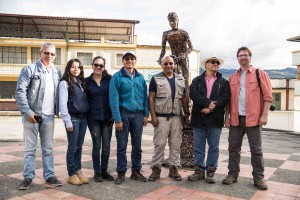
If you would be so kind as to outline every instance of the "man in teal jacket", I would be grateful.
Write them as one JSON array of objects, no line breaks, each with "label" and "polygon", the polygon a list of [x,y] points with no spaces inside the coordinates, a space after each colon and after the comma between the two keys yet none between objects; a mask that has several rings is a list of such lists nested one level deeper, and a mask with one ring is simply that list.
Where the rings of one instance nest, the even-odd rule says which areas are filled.
[{"label": "man in teal jacket", "polygon": [[122,61],[124,66],[116,73],[115,73],[110,82],[109,91],[110,106],[115,123],[116,129],[115,133],[117,141],[117,170],[118,176],[114,184],[121,184],[125,179],[125,174],[127,170],[127,160],[126,153],[129,131],[131,135],[132,152],[131,153],[132,168],[131,166],[132,173],[130,178],[137,181],[146,182],[147,178],[140,173],[141,167],[141,157],[142,151],[141,146],[143,127],[147,125],[149,113],[148,106],[147,86],[142,74],[135,69],[136,65],[136,54],[132,51],[128,51],[123,54]]}]

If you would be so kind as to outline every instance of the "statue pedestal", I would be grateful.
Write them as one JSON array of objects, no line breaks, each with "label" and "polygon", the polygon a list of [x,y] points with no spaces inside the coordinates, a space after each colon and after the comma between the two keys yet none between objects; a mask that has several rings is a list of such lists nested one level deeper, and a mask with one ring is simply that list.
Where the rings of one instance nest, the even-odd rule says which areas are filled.
[{"label": "statue pedestal", "polygon": [[182,134],[181,153],[180,152],[181,162],[181,166],[184,167],[194,167],[194,160],[195,162],[194,153],[194,139],[193,128],[190,126],[185,126],[183,129]]}]

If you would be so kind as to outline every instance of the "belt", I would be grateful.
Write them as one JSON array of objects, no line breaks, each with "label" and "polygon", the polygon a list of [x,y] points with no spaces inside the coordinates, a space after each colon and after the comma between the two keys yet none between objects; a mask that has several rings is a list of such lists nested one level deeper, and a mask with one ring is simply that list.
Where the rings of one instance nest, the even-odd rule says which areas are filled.
[{"label": "belt", "polygon": [[119,108],[120,112],[126,112],[132,114],[139,113],[143,113],[143,111],[137,111],[139,110],[135,111],[129,111],[124,108],[121,107]]},{"label": "belt", "polygon": [[247,116],[241,115],[239,115],[239,118],[245,118]]}]

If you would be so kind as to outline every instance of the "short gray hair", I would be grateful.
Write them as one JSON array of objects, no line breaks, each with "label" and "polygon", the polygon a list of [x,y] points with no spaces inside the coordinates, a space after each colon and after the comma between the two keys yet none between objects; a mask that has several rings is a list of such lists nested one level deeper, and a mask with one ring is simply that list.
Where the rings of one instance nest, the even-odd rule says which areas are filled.
[{"label": "short gray hair", "polygon": [[40,49],[41,53],[44,49],[49,48],[55,49],[54,50],[56,53],[56,48],[54,44],[50,43],[44,43],[41,47]]}]

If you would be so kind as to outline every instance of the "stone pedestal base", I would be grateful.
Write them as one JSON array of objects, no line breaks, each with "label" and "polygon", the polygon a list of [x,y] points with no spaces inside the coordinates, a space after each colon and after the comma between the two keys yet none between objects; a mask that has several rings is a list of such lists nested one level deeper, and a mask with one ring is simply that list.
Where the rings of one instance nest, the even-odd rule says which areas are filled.
[{"label": "stone pedestal base", "polygon": [[193,128],[191,127],[184,127],[182,135],[181,151],[180,155],[181,159],[181,166],[184,167],[194,167],[194,159],[195,161],[194,154],[194,141]]}]

